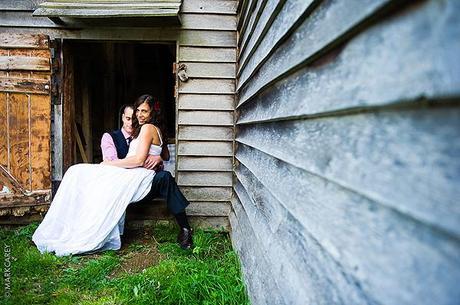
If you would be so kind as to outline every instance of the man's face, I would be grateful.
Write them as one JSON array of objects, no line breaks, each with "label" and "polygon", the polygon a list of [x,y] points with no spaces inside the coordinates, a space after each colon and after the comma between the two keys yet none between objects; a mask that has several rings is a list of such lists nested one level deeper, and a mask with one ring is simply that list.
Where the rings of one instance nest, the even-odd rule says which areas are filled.
[{"label": "man's face", "polygon": [[132,121],[133,109],[129,107],[126,107],[123,114],[122,115],[122,120],[123,124],[122,128],[127,132],[130,134],[132,133]]},{"label": "man's face", "polygon": [[138,107],[136,110],[136,116],[140,125],[142,125],[149,121],[151,118],[151,111],[150,107],[148,103],[145,102],[138,106]]}]

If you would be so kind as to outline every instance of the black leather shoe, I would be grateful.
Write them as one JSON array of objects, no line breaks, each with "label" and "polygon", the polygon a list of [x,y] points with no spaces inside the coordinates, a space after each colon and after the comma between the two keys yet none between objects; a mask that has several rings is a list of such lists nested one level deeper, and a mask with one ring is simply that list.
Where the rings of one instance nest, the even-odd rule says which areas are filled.
[{"label": "black leather shoe", "polygon": [[193,231],[192,229],[182,228],[181,227],[179,234],[177,238],[177,242],[178,242],[181,248],[185,250],[190,249],[193,247],[193,242],[192,237]]}]

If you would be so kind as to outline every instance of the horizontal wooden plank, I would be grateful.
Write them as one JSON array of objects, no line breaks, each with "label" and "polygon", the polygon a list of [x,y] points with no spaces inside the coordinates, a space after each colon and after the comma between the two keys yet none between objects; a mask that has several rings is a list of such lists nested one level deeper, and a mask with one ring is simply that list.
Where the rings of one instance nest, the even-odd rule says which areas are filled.
[{"label": "horizontal wooden plank", "polygon": [[216,95],[208,94],[204,95],[184,94],[180,94],[178,100],[179,98],[179,110],[234,110],[235,97],[233,94],[225,95]]},{"label": "horizontal wooden plank", "polygon": [[201,63],[185,62],[181,62],[186,65],[186,72],[189,77],[194,78],[235,78],[235,74],[236,64],[232,63]]},{"label": "horizontal wooden plank", "polygon": [[178,112],[178,125],[197,125],[204,126],[202,125],[223,126],[233,126],[234,116],[233,111],[193,111],[191,110],[183,111],[182,110]]},{"label": "horizontal wooden plank", "polygon": [[227,0],[219,1],[197,0],[184,0],[181,9],[181,13],[188,13],[211,14],[227,14],[236,15],[236,11],[238,3],[238,1],[233,1]]},{"label": "horizontal wooden plank", "polygon": [[[434,4],[422,7],[413,14],[398,16],[398,18],[363,33],[354,39],[332,60],[317,66],[305,67],[274,84],[255,98],[246,106],[241,107],[239,123],[312,115],[324,112],[332,112],[337,110],[402,103],[423,97],[433,99],[439,97],[460,96],[460,62],[455,59],[460,50],[460,38],[457,29],[460,25],[460,20],[448,17],[454,15],[456,11],[452,6],[439,6]],[[422,42],[414,43],[422,33],[422,27],[427,30]],[[440,24],[431,22],[433,17],[447,21]]]},{"label": "horizontal wooden plank", "polygon": [[185,186],[224,186],[232,187],[232,172],[184,172],[178,171],[177,176],[177,181],[178,185]]},{"label": "horizontal wooden plank", "polygon": [[232,63],[236,62],[236,48],[216,48],[190,47],[180,46],[178,55],[180,62],[184,61],[193,62],[215,62]]},{"label": "horizontal wooden plank", "polygon": [[457,203],[460,193],[457,183],[460,178],[460,160],[452,156],[460,155],[460,144],[450,140],[460,138],[460,107],[447,107],[394,111],[371,114],[362,114],[338,118],[330,118],[267,124],[250,128],[241,128],[237,140],[306,170],[348,187],[383,204],[431,225],[450,232],[455,235],[460,235],[460,211]]},{"label": "horizontal wooden plank", "polygon": [[232,194],[232,187],[194,187],[184,186],[180,188],[186,198],[190,201],[230,201]]},{"label": "horizontal wooden plank", "polygon": [[[340,3],[324,2],[316,8],[311,17],[304,20],[295,31],[272,52],[271,44],[265,47],[267,51],[266,54],[254,54],[248,64],[241,73],[238,88],[240,92],[240,103],[242,103],[259,91],[270,82],[298,66],[305,63],[315,54],[329,46],[342,42],[350,37],[345,33],[348,33],[362,24],[364,20],[368,19],[382,11],[390,0],[381,0],[377,1],[369,0],[367,5],[363,5],[363,2],[359,0],[354,0],[346,3]],[[329,21],[333,18],[335,22]],[[263,41],[260,45],[264,45]],[[251,82],[247,81],[251,78]],[[328,18],[324,17],[326,14]]]},{"label": "horizontal wooden plank", "polygon": [[178,171],[232,171],[232,157],[192,157],[180,156],[177,161],[178,167]]},{"label": "horizontal wooden plank", "polygon": [[186,29],[209,30],[225,30],[236,31],[236,16],[232,15],[221,15],[199,14],[181,14],[181,29]]},{"label": "horizontal wooden plank", "polygon": [[198,142],[188,141],[179,141],[178,148],[178,155],[185,156],[215,156],[217,157],[224,156],[224,157],[233,155],[233,143],[229,142],[208,142],[202,141]]},{"label": "horizontal wooden plank", "polygon": [[[333,267],[326,274],[339,268],[340,274],[348,274],[348,278],[360,288],[353,287],[359,294],[363,293],[372,303],[387,304],[449,304],[459,296],[453,285],[460,277],[460,264],[457,254],[460,246],[457,240],[420,222],[415,222],[401,214],[383,207],[362,196],[299,168],[277,161],[278,167],[273,167],[275,159],[254,149],[245,146],[238,152],[237,157],[275,197],[280,199],[284,205],[300,223],[286,231],[297,232],[304,230],[309,233],[304,237],[313,237],[326,250],[318,253],[321,257],[333,257],[339,267],[332,266],[324,258],[318,268]],[[290,248],[303,241],[299,236],[290,241],[287,236],[280,235],[284,245]],[[245,181],[246,188],[252,188],[253,179]],[[314,252],[309,246],[302,253],[309,255]],[[238,177],[244,180],[246,174],[242,168]],[[324,282],[321,288],[338,285]],[[316,264],[312,260],[305,259],[313,268]],[[249,197],[258,198],[252,192]],[[341,297],[349,297],[348,291]],[[282,222],[278,231],[283,231]],[[357,304],[353,301],[344,303]],[[255,188],[251,191],[257,192]]]},{"label": "horizontal wooden plank", "polygon": [[[306,1],[284,1],[276,3],[276,1],[267,2],[267,6],[262,13],[260,20],[253,32],[243,33],[244,42],[239,45],[240,49],[239,65],[238,76],[245,69],[249,59],[254,56],[261,61],[271,52],[273,51],[295,26],[301,16],[303,16],[308,9],[312,10],[312,0]],[[253,65],[248,69],[253,69],[258,65]],[[246,35],[250,35],[249,40]],[[255,58],[251,63],[255,63]]]},{"label": "horizontal wooden plank", "polygon": [[229,202],[191,202],[189,206],[186,209],[188,215],[195,216],[228,216],[230,212],[231,207]]},{"label": "horizontal wooden plank", "polygon": [[201,47],[205,46],[210,47],[236,47],[236,31],[225,31],[195,30],[180,30],[179,35],[179,40],[180,46],[196,46]]},{"label": "horizontal wooden plank", "polygon": [[50,71],[50,58],[37,57],[17,56],[0,56],[0,70],[5,70],[9,71],[14,70],[40,71]]},{"label": "horizontal wooden plank", "polygon": [[0,92],[7,92],[26,93],[45,94],[49,94],[50,90],[49,85],[50,87],[49,81],[41,79],[19,78],[0,77]]},{"label": "horizontal wooden plank", "polygon": [[4,33],[0,33],[0,48],[22,48],[45,49],[49,49],[49,41],[47,35],[41,34],[31,34],[25,33],[23,34],[7,32],[2,32]]},{"label": "horizontal wooden plank", "polygon": [[179,89],[179,93],[192,93],[199,94],[197,93],[206,94],[234,94],[235,86],[235,80],[225,79],[218,80],[212,79],[190,79],[186,82],[180,82]]},{"label": "horizontal wooden plank", "polygon": [[178,127],[178,136],[177,136],[179,140],[198,140],[229,141],[233,141],[233,127],[206,126],[182,126],[182,125]]},{"label": "horizontal wooden plank", "polygon": [[242,11],[239,15],[240,20],[239,21],[238,31],[241,35],[246,32],[246,31],[249,21],[253,15],[257,15],[257,14],[254,10],[256,4],[263,1],[249,0],[247,4],[245,4],[245,11]]}]

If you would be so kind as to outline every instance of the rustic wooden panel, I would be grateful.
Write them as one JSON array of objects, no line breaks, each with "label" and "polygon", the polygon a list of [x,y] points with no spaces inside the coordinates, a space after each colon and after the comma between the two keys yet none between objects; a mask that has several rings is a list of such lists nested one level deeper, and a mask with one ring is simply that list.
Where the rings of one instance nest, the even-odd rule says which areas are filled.
[{"label": "rustic wooden panel", "polygon": [[240,33],[238,42],[239,54],[242,54],[247,44],[248,39],[252,36],[255,26],[257,25],[260,18],[264,13],[273,10],[270,8],[274,7],[274,4],[278,3],[280,7],[284,4],[284,1],[276,1],[272,0],[270,1],[264,0],[262,1],[257,1],[256,6],[253,10],[248,23],[247,28],[239,30],[239,34]]},{"label": "rustic wooden panel", "polygon": [[7,105],[7,101],[8,103],[7,97],[8,93],[0,92],[0,165],[7,169],[9,165],[8,162],[8,121],[7,114],[8,116]]},{"label": "rustic wooden panel", "polygon": [[[29,78],[24,74],[25,78],[0,77],[0,86],[3,92],[29,93],[36,94],[49,94],[50,90],[49,85],[50,87],[48,80],[38,79],[33,79]],[[25,74],[29,74],[29,72],[24,72]]]},{"label": "rustic wooden panel", "polygon": [[[460,25],[460,20],[448,17],[455,14],[455,10],[433,5],[425,7],[413,15],[403,15],[388,23],[371,29],[352,40],[336,57],[321,65],[303,68],[271,86],[269,90],[264,91],[246,106],[241,108],[239,123],[261,120],[271,120],[277,118],[295,117],[350,108],[386,105],[411,101],[420,97],[433,98],[440,96],[458,96],[460,92],[460,62],[455,59],[460,51],[460,40],[453,37],[460,37],[456,30]],[[446,22],[439,24],[429,22],[434,14]],[[423,41],[417,42],[419,35],[424,35]],[[448,41],[449,49],[444,46]]]},{"label": "rustic wooden panel", "polygon": [[[230,214],[229,218],[232,229],[231,236],[232,243],[239,256],[242,266],[242,270],[250,299],[252,304],[287,304],[282,299],[285,294],[278,286],[277,276],[273,273],[271,264],[267,260],[266,252],[263,249],[263,247],[255,236],[254,229],[248,220],[244,210],[237,199],[231,201],[234,212]],[[270,293],[265,292],[270,291]]]},{"label": "rustic wooden panel", "polygon": [[41,71],[50,71],[50,66],[49,59],[40,57],[10,56],[0,56],[0,70],[18,70]]},{"label": "rustic wooden panel", "polygon": [[[256,206],[260,204],[266,205],[271,203],[262,200],[257,204],[260,195],[264,199],[273,198],[268,190],[249,194],[241,184],[237,183],[235,187],[236,194],[240,201],[248,217],[248,221],[255,230],[256,236],[266,250],[266,255],[270,260],[272,270],[278,279],[278,283],[286,300],[285,304],[335,304],[339,299],[341,304],[367,304],[371,303],[372,298],[367,296],[360,290],[356,289],[357,282],[343,271],[341,266],[334,261],[330,254],[324,251],[319,243],[291,213],[279,208],[283,221],[279,223],[267,222]],[[269,210],[272,206],[265,208]]]},{"label": "rustic wooden panel", "polygon": [[201,63],[185,62],[181,62],[186,65],[187,69],[187,75],[192,78],[235,78],[235,74],[236,64],[232,63]]},{"label": "rustic wooden panel", "polygon": [[180,156],[177,161],[178,167],[178,171],[232,171],[232,157],[190,157]]},{"label": "rustic wooden panel", "polygon": [[186,141],[179,141],[178,148],[178,155],[185,156],[232,156],[233,148],[232,143],[220,142],[208,142],[202,141],[198,142]]},{"label": "rustic wooden panel", "polygon": [[0,33],[0,47],[5,48],[17,48],[48,49],[49,45],[48,36],[41,34],[29,34],[23,33],[25,34],[6,32],[2,32],[4,33]]},{"label": "rustic wooden panel", "polygon": [[178,136],[177,136],[179,140],[211,140],[216,141],[214,140],[225,141],[233,141],[233,127],[206,126],[179,126],[178,129]]},{"label": "rustic wooden panel", "polygon": [[200,47],[204,46],[211,47],[236,47],[236,31],[219,31],[199,30],[201,31],[193,30],[181,30],[179,33],[179,42],[180,46],[196,46]]},{"label": "rustic wooden panel", "polygon": [[30,119],[31,137],[30,152],[32,176],[32,189],[37,190],[50,189],[51,187],[50,144],[51,105],[50,96],[45,96],[35,95],[31,97],[31,121]]},{"label": "rustic wooden panel", "polygon": [[[267,7],[262,14],[260,21],[252,31],[247,33],[242,33],[245,40],[245,44],[240,46],[239,68],[238,75],[245,69],[249,59],[254,56],[260,61],[256,64],[248,68],[253,69],[274,49],[278,46],[280,42],[295,26],[299,19],[308,10],[313,8],[312,0],[306,1],[284,1],[276,3],[276,1],[271,1],[267,3]],[[249,40],[245,35],[249,35]],[[252,62],[256,60],[254,58]]]},{"label": "rustic wooden panel", "polygon": [[[310,264],[319,268],[331,267],[331,272],[339,268],[356,282],[367,297],[381,304],[449,304],[459,296],[453,285],[460,279],[460,264],[457,254],[460,246],[458,240],[421,222],[414,221],[401,213],[382,206],[352,191],[296,167],[279,162],[267,155],[247,147],[241,148],[236,156],[276,198],[281,198],[283,204],[302,225],[291,230],[297,232],[302,228],[317,240],[323,250],[321,257],[332,256],[339,266],[332,266],[325,261]],[[284,245],[291,247],[299,242],[303,242],[301,238],[295,238],[296,242],[285,239]],[[324,290],[337,285],[325,282],[320,285]],[[307,256],[314,252],[309,246],[302,252]],[[246,188],[250,188],[253,180],[247,180]],[[422,277],[423,281],[414,280]],[[357,302],[344,302],[352,304]],[[277,166],[273,167],[275,161]]]},{"label": "rustic wooden panel", "polygon": [[179,93],[184,93],[207,94],[234,94],[235,86],[235,80],[223,79],[219,80],[209,79],[190,79],[186,82],[180,82],[179,89]]},{"label": "rustic wooden panel", "polygon": [[186,198],[190,201],[229,201],[232,195],[232,188],[228,187],[193,187],[185,186],[180,188]]},{"label": "rustic wooden panel", "polygon": [[238,1],[227,1],[229,0],[221,1],[195,0],[184,0],[181,9],[181,13],[189,13],[212,14],[220,14],[224,15],[225,14],[236,15],[236,11],[238,3]]},{"label": "rustic wooden panel", "polygon": [[[370,0],[365,4],[361,1],[353,0],[353,2],[339,3],[325,2],[316,9],[311,17],[306,19],[287,40],[282,43],[266,60],[264,59],[264,63],[254,72],[255,67],[262,61],[259,55],[254,54],[249,62],[240,75],[240,81],[237,89],[241,91],[240,102],[244,101],[258,91],[269,82],[297,66],[303,63],[313,55],[326,47],[343,41],[349,37],[345,34],[362,24],[363,20],[370,18],[374,15],[389,1],[385,0],[376,1]],[[242,90],[241,90],[251,75],[252,81]],[[331,18],[337,18],[337,22],[330,22]],[[266,48],[271,51],[271,46]]]},{"label": "rustic wooden panel", "polygon": [[31,182],[31,178],[29,148],[29,100],[28,95],[22,94],[10,94],[8,102],[9,113],[10,151],[10,172],[19,182],[23,188],[30,190]]},{"label": "rustic wooden panel", "polygon": [[[255,5],[260,1],[254,0],[249,0],[247,5],[247,9],[240,14],[239,17],[240,18],[239,23],[238,32],[241,34],[245,33],[248,25],[249,21],[253,15],[257,15],[254,11]],[[240,46],[240,44],[237,45]]]},{"label": "rustic wooden panel", "polygon": [[236,48],[214,48],[192,47],[188,47],[180,46],[178,57],[180,62],[184,61],[193,62],[215,62],[232,63],[236,62]]},{"label": "rustic wooden panel", "polygon": [[215,95],[209,94],[203,95],[183,94],[179,94],[179,110],[234,110],[234,95]]},{"label": "rustic wooden panel", "polygon": [[236,31],[236,16],[230,15],[220,15],[198,14],[181,14],[181,29],[211,30],[225,30]]},{"label": "rustic wooden panel", "polygon": [[256,148],[292,164],[352,189],[387,206],[408,214],[415,218],[458,235],[460,231],[460,225],[458,201],[460,191],[456,183],[460,178],[460,160],[452,156],[460,155],[460,142],[451,140],[460,138],[460,107],[447,107],[400,111],[399,113],[392,111],[373,114],[362,114],[344,117],[339,120],[333,117],[308,121],[299,121],[267,124],[250,128],[241,128],[237,140]]},{"label": "rustic wooden panel", "polygon": [[178,111],[178,125],[199,125],[228,126],[233,126],[233,122],[234,120],[233,115],[233,111],[229,112],[230,111],[194,111],[189,110],[185,111]]},{"label": "rustic wooden panel", "polygon": [[188,215],[195,216],[228,216],[230,212],[231,208],[230,204],[227,202],[191,202],[189,206],[186,209]]},{"label": "rustic wooden panel", "polygon": [[227,186],[232,187],[232,172],[184,172],[178,171],[177,176],[177,183],[182,186]]}]

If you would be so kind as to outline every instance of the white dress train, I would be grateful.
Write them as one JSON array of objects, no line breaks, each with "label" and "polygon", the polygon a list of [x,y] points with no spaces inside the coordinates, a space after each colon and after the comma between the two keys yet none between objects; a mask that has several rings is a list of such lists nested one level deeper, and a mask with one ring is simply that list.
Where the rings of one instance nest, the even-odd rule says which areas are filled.
[{"label": "white dress train", "polygon": [[[96,164],[77,164],[69,168],[65,174],[57,192],[45,217],[33,235],[32,239],[41,253],[54,252],[58,256],[113,249],[118,250],[121,246],[120,235],[125,211],[130,202],[138,201],[147,195],[150,190],[155,171],[142,168],[127,169],[108,165]],[[149,155],[161,155],[161,144],[150,146]],[[135,154],[139,139],[134,139],[131,143],[127,157]]]}]

